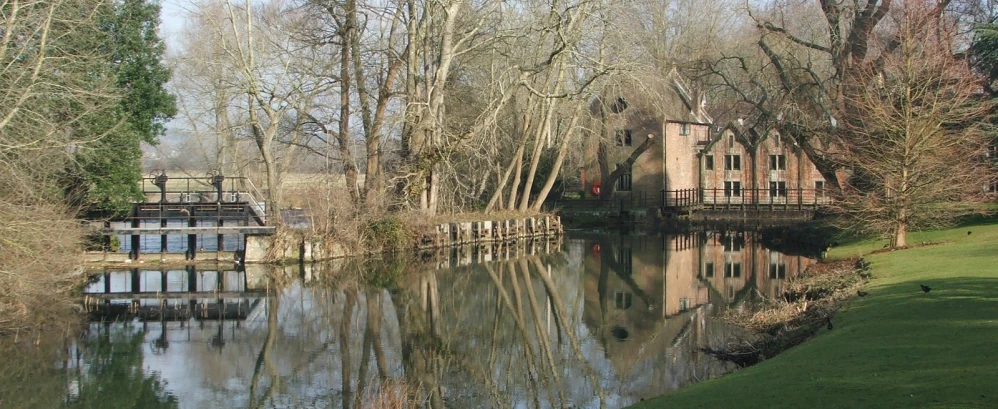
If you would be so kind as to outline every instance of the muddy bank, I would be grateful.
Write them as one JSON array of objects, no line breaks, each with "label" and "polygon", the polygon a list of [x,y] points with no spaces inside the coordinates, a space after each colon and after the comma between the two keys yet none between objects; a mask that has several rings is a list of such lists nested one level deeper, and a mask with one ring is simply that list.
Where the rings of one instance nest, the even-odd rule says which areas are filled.
[{"label": "muddy bank", "polygon": [[725,318],[729,321],[746,329],[750,335],[730,341],[722,349],[704,348],[704,352],[721,360],[734,363],[742,367],[751,366],[804,342],[822,330],[834,330],[836,311],[851,297],[864,294],[860,289],[870,277],[868,262],[861,258],[819,263],[810,266],[802,276],[787,283],[786,289],[776,298],[767,300],[767,305],[760,311],[749,313],[734,311]]}]

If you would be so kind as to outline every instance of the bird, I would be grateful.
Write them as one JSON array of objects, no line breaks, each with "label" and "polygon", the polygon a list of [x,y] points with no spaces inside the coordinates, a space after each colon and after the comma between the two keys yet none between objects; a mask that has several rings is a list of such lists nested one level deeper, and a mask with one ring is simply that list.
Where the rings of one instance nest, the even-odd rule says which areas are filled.
[{"label": "bird", "polygon": [[972,231],[967,231],[967,235],[971,235],[972,233]]},{"label": "bird", "polygon": [[927,293],[931,291],[931,288],[925,285],[920,284],[921,290],[926,293]]},{"label": "bird", "polygon": [[857,295],[861,297],[864,297],[869,294],[868,293],[864,291],[860,290],[857,290]]},{"label": "bird", "polygon": [[833,325],[830,316],[828,317],[826,317],[827,324],[827,328],[828,330],[832,330],[833,329]]}]

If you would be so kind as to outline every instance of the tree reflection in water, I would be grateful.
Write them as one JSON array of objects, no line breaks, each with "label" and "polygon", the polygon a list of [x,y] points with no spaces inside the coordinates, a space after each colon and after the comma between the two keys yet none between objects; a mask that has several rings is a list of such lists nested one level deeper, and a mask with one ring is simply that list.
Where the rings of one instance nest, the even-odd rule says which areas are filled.
[{"label": "tree reflection in water", "polygon": [[105,368],[109,372],[75,377],[63,372],[63,382],[80,385],[79,392],[62,401],[81,407],[110,394],[151,407],[314,407],[365,408],[377,398],[407,399],[412,407],[569,407],[614,408],[732,370],[729,366],[699,353],[703,346],[718,346],[738,332],[718,319],[728,308],[749,309],[765,298],[777,295],[784,280],[801,272],[812,260],[785,255],[761,247],[752,233],[712,232],[673,236],[592,235],[571,237],[563,244],[525,243],[506,249],[448,249],[413,264],[347,261],[271,271],[270,276],[294,278],[257,284],[270,290],[265,296],[238,303],[239,315],[223,302],[205,317],[157,321],[140,331],[136,325],[111,324],[99,334],[119,334],[113,343],[94,334],[81,339],[82,368]]}]

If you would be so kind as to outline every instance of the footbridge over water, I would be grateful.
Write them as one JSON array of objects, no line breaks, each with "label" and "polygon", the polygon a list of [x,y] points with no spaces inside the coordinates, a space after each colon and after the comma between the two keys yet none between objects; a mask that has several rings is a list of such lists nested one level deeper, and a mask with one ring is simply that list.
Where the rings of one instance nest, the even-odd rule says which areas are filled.
[{"label": "footbridge over water", "polygon": [[[112,236],[125,236],[130,239],[121,247],[127,247],[129,260],[137,260],[142,252],[157,251],[162,254],[183,250],[187,260],[194,260],[199,252],[205,252],[204,237],[213,236],[211,250],[219,253],[238,250],[242,247],[238,243],[248,235],[272,235],[276,227],[268,226],[267,222],[272,213],[260,192],[248,178],[213,175],[199,178],[191,177],[170,177],[163,173],[141,179],[144,201],[135,203],[127,216],[90,215],[91,220],[97,219],[103,221],[100,232],[105,235],[108,245]],[[143,243],[143,237],[158,236],[158,249],[150,249],[148,243]],[[238,239],[234,242],[230,239],[234,236]]]}]

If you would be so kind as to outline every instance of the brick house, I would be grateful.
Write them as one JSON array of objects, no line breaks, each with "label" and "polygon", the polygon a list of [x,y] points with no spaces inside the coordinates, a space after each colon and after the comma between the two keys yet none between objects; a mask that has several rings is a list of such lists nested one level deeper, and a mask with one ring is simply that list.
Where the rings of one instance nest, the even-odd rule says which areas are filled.
[{"label": "brick house", "polygon": [[[595,123],[591,126],[601,138],[592,138],[585,148],[586,156],[595,159],[582,169],[581,181],[588,197],[610,194],[617,198],[645,198],[649,204],[660,203],[662,192],[687,191],[689,195],[703,193],[702,201],[717,203],[810,203],[824,199],[825,180],[804,152],[789,141],[784,141],[777,131],[759,132],[732,122],[721,128],[714,128],[713,120],[706,110],[706,98],[692,87],[673,69],[663,80],[641,82],[640,86],[620,84],[592,104],[591,113]],[[618,168],[623,168],[620,176],[609,187],[602,181]],[[646,149],[634,158],[630,158],[639,149]]]},{"label": "brick house", "polygon": [[704,193],[703,201],[709,203],[789,203],[822,201],[825,197],[825,179],[804,152],[792,142],[784,140],[776,130],[763,133],[742,126],[735,121],[720,129],[700,151],[700,185]]},{"label": "brick house", "polygon": [[[595,196],[597,191],[608,188],[602,183],[602,178],[619,166],[626,168],[612,187],[614,196],[623,197],[640,194],[658,199],[662,190],[692,189],[697,187],[698,160],[696,155],[698,143],[702,145],[708,142],[713,121],[705,109],[705,99],[682,79],[674,68],[663,80],[654,81],[660,86],[651,86],[652,81],[642,82],[641,86],[621,85],[610,88],[619,92],[609,92],[604,100],[599,99],[593,103],[591,113],[596,122],[594,129],[602,129],[603,138],[593,138],[585,148],[591,158],[598,158],[585,168],[591,176],[588,181],[583,174],[584,187],[589,196]],[[650,138],[650,145],[627,167],[626,160]],[[606,168],[601,171],[598,161],[600,142],[604,147]],[[641,89],[641,93],[624,90]]]}]

